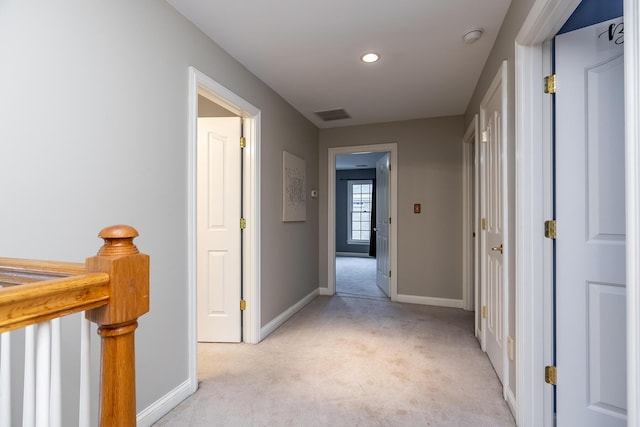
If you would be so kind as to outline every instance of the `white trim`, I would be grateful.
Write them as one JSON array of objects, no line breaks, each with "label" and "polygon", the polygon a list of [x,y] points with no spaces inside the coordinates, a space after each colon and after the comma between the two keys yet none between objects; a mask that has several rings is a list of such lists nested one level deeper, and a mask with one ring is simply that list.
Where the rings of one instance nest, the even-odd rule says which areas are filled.
[{"label": "white trim", "polygon": [[327,287],[319,287],[319,295],[324,296],[331,296],[335,295],[335,291],[331,293]]},{"label": "white trim", "polygon": [[390,188],[389,207],[392,220],[389,231],[390,237],[389,248],[390,266],[393,273],[390,279],[390,299],[395,302],[398,296],[397,285],[397,204],[397,160],[398,154],[397,143],[387,143],[385,144],[377,144],[342,147],[332,147],[328,149],[328,208],[328,225],[327,248],[328,252],[327,261],[327,288],[320,288],[320,295],[335,295],[336,290],[335,275],[335,258],[336,254],[335,227],[336,169],[336,154],[349,154],[367,151],[372,152],[390,152]]},{"label": "white trim", "polygon": [[[486,237],[485,233],[480,224],[478,228],[477,240],[478,240],[477,262],[478,268],[477,284],[480,313],[487,307],[487,293],[485,288],[486,284],[485,275],[486,277],[486,245],[485,241]],[[478,170],[478,216],[480,221],[486,217],[485,183],[486,179],[485,173],[486,163],[486,143],[480,143],[477,148]],[[481,316],[476,331],[476,338],[478,339],[482,351],[486,353],[486,325],[487,321],[486,316]],[[478,115],[478,135],[481,135],[482,130],[480,122],[480,116]]]},{"label": "white trim", "polygon": [[552,243],[543,237],[542,229],[544,220],[551,218],[552,206],[551,160],[550,100],[543,97],[541,86],[542,78],[548,70],[548,64],[543,53],[543,43],[554,36],[578,5],[581,0],[537,0],[532,7],[516,38],[515,45],[516,58],[515,65],[516,110],[515,114],[516,140],[516,222],[516,278],[516,349],[517,358],[516,371],[517,408],[516,419],[518,426],[554,426],[553,387],[545,384],[542,375],[545,365],[553,364],[553,346]]},{"label": "white trim", "polygon": [[350,252],[336,252],[336,256],[347,257],[355,257],[368,258],[372,258],[368,253]]},{"label": "white trim", "polygon": [[537,0],[532,7],[516,38],[516,45],[536,47],[540,47],[542,43],[554,37],[575,10],[582,0]]},{"label": "white trim", "polygon": [[[351,238],[353,229],[353,224],[352,215],[353,211],[351,210],[353,202],[353,186],[360,184],[369,184],[373,186],[373,179],[347,179],[347,195],[348,199],[346,207],[347,229],[347,243],[350,245],[355,245],[370,246],[370,239],[364,240],[354,240]],[[369,212],[369,219],[371,219],[371,209]]]},{"label": "white trim", "polygon": [[198,105],[198,94],[203,92],[208,98],[244,118],[245,137],[247,138],[247,147],[244,151],[245,171],[244,216],[247,220],[247,227],[243,233],[244,259],[243,273],[245,280],[245,299],[248,307],[244,312],[244,342],[255,343],[260,342],[260,186],[259,182],[260,148],[260,110],[193,67],[189,67],[188,145],[187,149],[188,173],[187,205],[188,277],[188,314],[189,378],[192,393],[197,390],[197,338],[196,334],[197,322],[196,296],[197,292],[196,277],[196,149]]},{"label": "white trim", "polygon": [[136,425],[139,427],[144,427],[151,426],[165,415],[167,414],[192,394],[190,380],[188,379],[166,394],[141,411],[137,415]]},{"label": "white trim", "polygon": [[512,414],[517,414],[517,408],[518,410],[517,401],[515,395],[513,391],[509,386],[507,383],[505,391],[505,399],[510,410]]},{"label": "white trim", "polygon": [[475,151],[478,140],[477,137],[478,118],[476,114],[473,120],[470,124],[462,140],[463,146],[463,156],[462,181],[463,185],[462,206],[462,212],[463,220],[462,229],[463,239],[462,243],[463,253],[462,260],[463,298],[463,306],[465,310],[474,311],[476,298],[475,287],[475,272],[474,265],[478,264],[474,262],[475,244],[476,239],[472,235],[476,232],[475,228],[477,215],[475,209],[472,213],[472,207],[474,207],[475,191],[473,171],[475,163]]},{"label": "white trim", "polygon": [[451,299],[445,298],[429,297],[410,295],[399,294],[397,297],[397,302],[415,304],[434,306],[463,309],[464,305],[463,300],[459,299]]},{"label": "white trim", "polygon": [[[542,208],[542,202],[545,198],[543,180],[533,172],[542,171],[546,163],[543,159],[543,146],[549,144],[548,139],[542,139],[542,127],[534,125],[536,121],[542,124],[542,94],[535,84],[539,79],[532,76],[542,76],[542,52],[530,47],[517,46],[516,51],[516,221],[520,226],[516,228],[516,336],[521,338],[515,343],[519,362],[516,374],[516,388],[518,392],[519,409],[517,419],[519,426],[548,426],[547,421],[550,410],[548,404],[552,388],[541,382],[539,377],[546,364],[553,364],[544,354],[544,348],[553,342],[547,342],[553,335],[543,329],[545,313],[550,307],[544,297],[544,287],[551,288],[552,277],[543,276],[544,259],[551,254],[542,237],[541,228],[545,218],[550,218]],[[523,97],[528,99],[527,104],[523,102]]]},{"label": "white trim", "polygon": [[638,262],[640,258],[640,196],[638,192],[640,184],[640,123],[638,119],[640,115],[640,8],[637,0],[625,0],[623,4],[625,33],[624,53],[625,81],[625,136],[626,158],[626,229],[627,315],[627,426],[640,427],[640,266]]},{"label": "white trim", "polygon": [[272,333],[294,315],[308,304],[319,295],[319,291],[320,290],[316,289],[308,294],[295,304],[282,313],[278,316],[262,327],[260,335],[263,339]]}]

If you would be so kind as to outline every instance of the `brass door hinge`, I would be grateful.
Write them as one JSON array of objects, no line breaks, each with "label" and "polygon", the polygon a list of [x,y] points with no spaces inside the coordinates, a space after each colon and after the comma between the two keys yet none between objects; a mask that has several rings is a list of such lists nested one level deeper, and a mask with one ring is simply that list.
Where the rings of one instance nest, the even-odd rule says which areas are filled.
[{"label": "brass door hinge", "polygon": [[552,385],[557,385],[557,370],[556,366],[546,366],[545,369],[545,382]]},{"label": "brass door hinge", "polygon": [[246,224],[246,219],[242,218],[240,220],[240,229],[242,230],[246,229],[247,223]]},{"label": "brass door hinge", "polygon": [[246,302],[243,298],[240,302],[240,309],[241,311],[245,311],[246,309]]},{"label": "brass door hinge", "polygon": [[482,218],[481,221],[481,226],[482,230],[487,230],[487,220],[486,218]]},{"label": "brass door hinge", "polygon": [[544,224],[544,236],[547,238],[552,239],[556,239],[556,221],[554,220],[546,220]]},{"label": "brass door hinge", "polygon": [[388,275],[390,279],[392,273],[390,269],[389,272],[389,274]]},{"label": "brass door hinge", "polygon": [[554,73],[553,75],[547,76],[544,79],[544,93],[549,94],[555,94],[556,92],[556,76]]},{"label": "brass door hinge", "polygon": [[246,139],[245,137],[241,137],[240,140],[240,146],[242,149],[246,148]]},{"label": "brass door hinge", "polygon": [[486,306],[482,306],[482,318],[487,318],[487,308]]},{"label": "brass door hinge", "polygon": [[389,216],[389,222],[387,223],[391,224],[392,220],[391,216],[390,218]]}]

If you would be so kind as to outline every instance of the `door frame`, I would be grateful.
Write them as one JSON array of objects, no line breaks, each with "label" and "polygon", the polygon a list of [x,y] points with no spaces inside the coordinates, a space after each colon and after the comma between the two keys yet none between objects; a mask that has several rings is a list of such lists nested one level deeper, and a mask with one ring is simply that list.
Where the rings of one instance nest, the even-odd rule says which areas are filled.
[{"label": "door frame", "polygon": [[188,357],[190,390],[195,393],[198,385],[197,370],[197,327],[196,234],[196,159],[198,100],[198,95],[202,94],[209,99],[241,117],[243,122],[243,132],[247,145],[243,152],[244,170],[243,215],[247,222],[247,228],[243,231],[242,244],[244,295],[247,307],[243,314],[243,341],[254,344],[260,342],[260,185],[259,181],[260,171],[260,145],[261,113],[259,109],[193,67],[189,67],[188,112],[188,135],[187,158],[188,163],[187,214],[187,234],[188,248],[187,259],[188,281],[187,285],[188,299]]},{"label": "door frame", "polygon": [[389,209],[392,220],[390,225],[389,236],[389,255],[392,274],[390,278],[390,301],[397,301],[398,292],[397,287],[397,183],[397,143],[386,143],[384,144],[377,144],[328,148],[328,185],[327,198],[328,211],[327,261],[327,290],[320,288],[322,295],[335,295],[336,290],[335,251],[336,244],[335,240],[336,232],[335,216],[336,210],[336,154],[352,154],[366,152],[390,152],[390,186]]},{"label": "door frame", "polygon": [[[463,281],[463,306],[464,310],[479,312],[478,279],[478,263],[473,261],[479,249],[477,243],[479,239],[478,224],[479,213],[478,184],[479,173],[478,136],[478,115],[476,114],[473,119],[463,137],[463,175],[462,180],[463,186],[462,205],[463,225],[462,223],[463,237],[462,277]],[[475,335],[478,336],[479,327],[476,315],[475,328]],[[472,237],[474,232],[476,237]]]},{"label": "door frame", "polygon": [[[552,211],[551,116],[551,101],[541,91],[542,77],[550,72],[550,50],[547,43],[558,31],[579,4],[581,0],[536,0],[515,39],[516,117],[516,223],[521,224],[516,229],[516,318],[518,366],[517,371],[517,402],[516,421],[519,426],[552,426],[554,422],[552,386],[545,385],[543,378],[544,366],[553,364],[553,309],[552,242],[543,237],[542,229],[544,221],[551,218]],[[625,111],[627,271],[627,395],[628,406],[627,421],[629,426],[640,426],[640,264],[628,261],[640,258],[640,195],[636,193],[640,185],[640,124],[637,119],[640,113],[640,8],[636,0],[624,0],[625,42]]]}]

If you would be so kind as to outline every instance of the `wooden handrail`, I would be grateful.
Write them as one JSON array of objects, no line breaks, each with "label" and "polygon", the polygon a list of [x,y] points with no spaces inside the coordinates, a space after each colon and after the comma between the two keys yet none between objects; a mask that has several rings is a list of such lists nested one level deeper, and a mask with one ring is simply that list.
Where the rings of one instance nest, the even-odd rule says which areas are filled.
[{"label": "wooden handrail", "polygon": [[119,225],[103,229],[98,236],[105,240],[97,255],[86,259],[85,264],[5,258],[0,258],[0,333],[81,311],[85,311],[86,318],[97,324],[102,343],[101,358],[100,416],[100,426],[136,426],[134,331],[137,327],[137,319],[149,310],[149,256],[139,252],[132,240],[139,234],[131,226]]},{"label": "wooden handrail", "polygon": [[42,281],[0,289],[0,333],[20,328],[77,312],[83,311],[107,304],[109,300],[109,275],[102,273],[91,273],[62,278]]}]

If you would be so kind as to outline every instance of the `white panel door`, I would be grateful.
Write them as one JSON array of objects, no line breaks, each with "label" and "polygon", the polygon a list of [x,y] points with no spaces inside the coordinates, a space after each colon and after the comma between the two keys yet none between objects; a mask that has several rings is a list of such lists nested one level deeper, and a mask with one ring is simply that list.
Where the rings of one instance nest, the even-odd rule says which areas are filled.
[{"label": "white panel door", "polygon": [[389,275],[390,271],[389,252],[389,188],[390,172],[389,167],[391,154],[387,153],[377,161],[376,170],[376,247],[377,285],[389,298],[390,294]]},{"label": "white panel door", "polygon": [[624,128],[624,108],[622,22],[621,18],[560,35],[556,39],[556,71],[557,77],[556,112],[556,206],[557,231],[556,248],[556,314],[557,416],[558,426],[626,426],[626,336]]},{"label": "white panel door", "polygon": [[241,338],[241,313],[240,309],[241,289],[241,232],[240,228],[241,206],[241,152],[240,145],[241,119],[237,117],[198,118],[197,167],[197,303],[198,341],[211,342],[239,342]]},{"label": "white panel door", "polygon": [[504,92],[503,68],[502,67],[481,104],[481,125],[485,156],[484,169],[484,246],[484,288],[486,309],[485,330],[485,350],[501,382],[504,382],[504,370],[505,304],[506,294],[504,245],[505,239],[504,230],[506,185],[504,180],[506,149],[503,132],[504,108],[503,96]]}]

